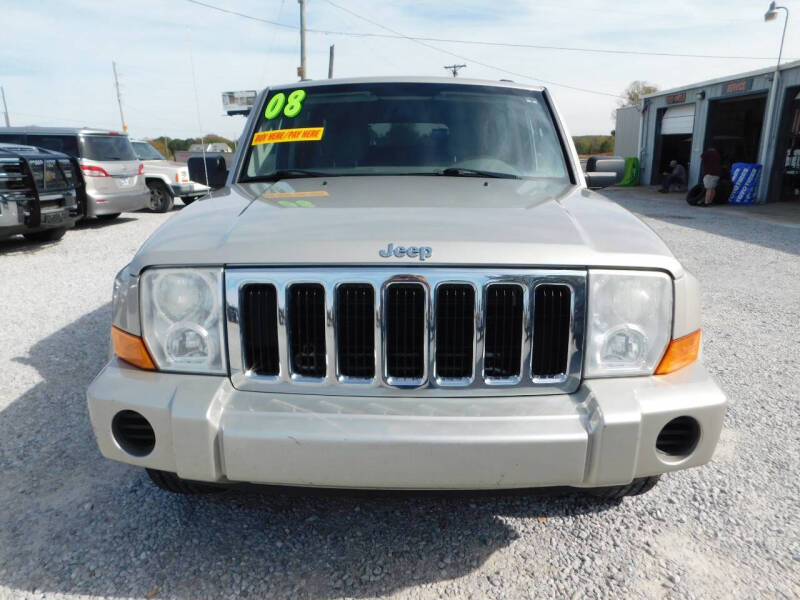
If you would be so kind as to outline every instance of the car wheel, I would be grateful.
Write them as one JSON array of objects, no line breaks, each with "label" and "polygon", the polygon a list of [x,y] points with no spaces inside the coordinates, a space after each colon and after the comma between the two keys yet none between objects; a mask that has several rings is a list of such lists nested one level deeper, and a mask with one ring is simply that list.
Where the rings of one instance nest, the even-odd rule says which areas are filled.
[{"label": "car wheel", "polygon": [[99,220],[104,221],[108,221],[113,220],[119,217],[121,213],[114,213],[110,214],[106,214],[98,215],[95,217]]},{"label": "car wheel", "polygon": [[626,485],[592,488],[586,490],[590,495],[603,500],[611,500],[620,499],[627,496],[637,496],[645,493],[651,490],[659,481],[661,475],[653,476],[634,479],[631,483]]},{"label": "car wheel", "polygon": [[36,232],[24,233],[23,236],[28,240],[38,242],[45,242],[56,241],[62,238],[66,232],[66,228],[54,228]]},{"label": "car wheel", "polygon": [[158,487],[163,490],[179,494],[206,494],[219,493],[225,491],[224,486],[218,486],[205,484],[198,482],[194,482],[182,479],[173,473],[148,468],[146,471],[152,482]]},{"label": "car wheel", "polygon": [[194,202],[195,198],[193,197],[182,197],[181,199],[186,206],[187,206],[193,202]]},{"label": "car wheel", "polygon": [[153,212],[164,213],[170,211],[173,205],[173,198],[171,192],[163,182],[159,181],[147,181],[146,183],[151,195],[150,202],[150,208]]}]

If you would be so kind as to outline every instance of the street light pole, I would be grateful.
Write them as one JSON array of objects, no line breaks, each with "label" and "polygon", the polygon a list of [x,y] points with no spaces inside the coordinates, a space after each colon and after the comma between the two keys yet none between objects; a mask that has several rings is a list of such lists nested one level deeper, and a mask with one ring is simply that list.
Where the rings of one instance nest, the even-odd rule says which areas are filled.
[{"label": "street light pole", "polygon": [[301,81],[307,79],[306,66],[306,39],[305,16],[305,0],[298,0],[300,7],[300,66],[298,69],[298,75]]},{"label": "street light pole", "polygon": [[784,43],[786,30],[788,24],[789,12],[789,8],[782,6],[777,6],[773,0],[769,6],[768,10],[764,16],[764,21],[767,22],[774,20],[777,16],[777,11],[781,10],[785,11],[785,18],[780,47],[778,60],[776,70],[779,68],[782,56],[782,52]]},{"label": "street light pole", "polygon": [[769,159],[768,153],[770,147],[777,146],[769,143],[773,135],[773,127],[776,120],[773,116],[777,103],[777,96],[779,88],[780,70],[780,65],[789,15],[789,8],[782,6],[777,6],[773,0],[764,16],[764,22],[773,21],[777,16],[777,11],[782,10],[786,13],[779,51],[778,59],[773,77],[768,101],[765,126],[761,138],[761,150],[759,154],[759,162],[762,166],[762,174],[759,186],[758,201],[762,203],[766,201],[766,194],[768,187],[765,182],[766,176],[766,166]]}]

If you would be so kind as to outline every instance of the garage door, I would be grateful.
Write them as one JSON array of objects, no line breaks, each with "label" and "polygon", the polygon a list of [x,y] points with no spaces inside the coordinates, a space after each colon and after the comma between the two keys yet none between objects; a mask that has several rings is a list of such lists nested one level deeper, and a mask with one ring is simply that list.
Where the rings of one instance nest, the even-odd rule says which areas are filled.
[{"label": "garage door", "polygon": [[662,119],[661,130],[661,135],[686,134],[691,134],[693,131],[695,108],[694,104],[668,108],[665,112]]}]

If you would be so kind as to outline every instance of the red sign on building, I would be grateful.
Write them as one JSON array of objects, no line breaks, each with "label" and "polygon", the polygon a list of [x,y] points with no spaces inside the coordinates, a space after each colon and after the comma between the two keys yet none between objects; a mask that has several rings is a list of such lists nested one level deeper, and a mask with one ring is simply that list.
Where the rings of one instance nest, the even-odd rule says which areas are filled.
[{"label": "red sign on building", "polygon": [[667,96],[666,99],[667,104],[673,104],[682,103],[686,101],[686,92],[679,92],[681,93],[672,94]]},{"label": "red sign on building", "polygon": [[744,92],[748,91],[752,88],[753,80],[752,78],[744,79],[732,82],[726,85],[724,94],[732,94]]}]

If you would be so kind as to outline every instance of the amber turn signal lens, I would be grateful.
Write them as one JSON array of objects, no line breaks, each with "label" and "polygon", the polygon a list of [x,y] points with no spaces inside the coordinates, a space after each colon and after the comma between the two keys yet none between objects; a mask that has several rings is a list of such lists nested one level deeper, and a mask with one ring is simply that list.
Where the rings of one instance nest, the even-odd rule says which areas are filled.
[{"label": "amber turn signal lens", "polygon": [[699,329],[687,335],[673,340],[672,340],[667,349],[654,374],[661,375],[671,373],[680,369],[690,364],[696,360],[699,354],[701,335],[701,330]]},{"label": "amber turn signal lens", "polygon": [[133,365],[142,369],[155,370],[156,368],[147,350],[143,341],[140,337],[133,335],[112,326],[112,339],[115,354],[121,359]]}]

